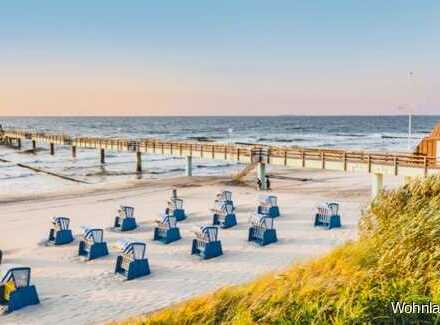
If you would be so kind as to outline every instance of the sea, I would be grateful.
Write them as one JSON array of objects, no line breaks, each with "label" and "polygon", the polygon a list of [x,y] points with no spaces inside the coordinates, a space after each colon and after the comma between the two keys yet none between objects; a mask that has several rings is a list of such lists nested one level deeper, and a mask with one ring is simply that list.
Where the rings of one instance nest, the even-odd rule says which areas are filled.
[{"label": "sea", "polygon": [[[412,117],[411,138],[408,137],[408,116],[230,116],[214,117],[210,116],[184,117],[0,117],[0,123],[4,128],[8,127],[34,129],[39,131],[60,132],[75,136],[123,137],[132,139],[149,138],[184,140],[194,140],[223,143],[256,143],[286,146],[294,146],[364,150],[379,152],[406,152],[414,150],[420,139],[430,133],[435,124],[440,120],[440,116],[417,116]],[[0,159],[9,161],[0,163],[0,196],[13,193],[25,194],[35,192],[54,191],[73,185],[71,181],[60,179],[17,166],[20,163],[94,184],[135,179],[140,177],[135,172],[135,154],[126,152],[106,152],[106,164],[100,165],[99,156],[97,150],[77,149],[77,159],[72,159],[70,148],[66,146],[57,146],[55,156],[50,156],[48,144],[39,144],[38,150],[34,153],[30,152],[31,142],[26,140],[21,151],[0,145]],[[160,178],[184,175],[185,161],[180,158],[144,154],[143,159],[143,170],[142,178]],[[193,175],[217,175],[232,174],[244,166],[233,162],[202,160],[194,160]]]}]

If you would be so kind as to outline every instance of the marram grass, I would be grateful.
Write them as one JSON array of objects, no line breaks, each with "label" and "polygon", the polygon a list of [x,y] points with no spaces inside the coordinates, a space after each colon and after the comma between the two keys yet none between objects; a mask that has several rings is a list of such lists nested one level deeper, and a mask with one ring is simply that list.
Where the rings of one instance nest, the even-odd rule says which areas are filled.
[{"label": "marram grass", "polygon": [[284,273],[267,275],[245,285],[224,288],[213,293],[193,299],[157,312],[127,320],[122,324],[330,324],[373,324],[384,323],[398,324],[405,323],[409,324],[440,323],[440,319],[437,315],[417,314],[392,314],[391,301],[440,303],[440,177],[430,177],[423,180],[416,180],[400,189],[386,192],[373,201],[367,211],[364,211],[360,223],[360,235],[357,241],[348,243],[334,250],[330,254],[305,264],[293,266]]}]

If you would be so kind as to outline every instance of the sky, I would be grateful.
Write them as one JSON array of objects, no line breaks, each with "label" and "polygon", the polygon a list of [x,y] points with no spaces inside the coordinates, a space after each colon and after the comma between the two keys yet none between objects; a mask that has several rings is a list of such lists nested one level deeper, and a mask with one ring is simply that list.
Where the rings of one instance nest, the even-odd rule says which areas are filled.
[{"label": "sky", "polygon": [[409,107],[418,114],[440,114],[440,1],[371,0],[367,1],[298,1],[222,0],[103,1],[0,0],[0,116],[13,115],[302,115],[385,115],[402,114],[398,107]]}]

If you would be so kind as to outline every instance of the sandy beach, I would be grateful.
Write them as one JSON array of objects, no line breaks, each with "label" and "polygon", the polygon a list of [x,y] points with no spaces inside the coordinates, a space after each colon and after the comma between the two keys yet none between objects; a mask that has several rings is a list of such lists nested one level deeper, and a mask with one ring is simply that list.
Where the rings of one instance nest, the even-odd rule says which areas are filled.
[{"label": "sandy beach", "polygon": [[[254,187],[254,176],[248,176],[248,183],[238,186],[231,185],[228,177],[186,177],[158,180],[142,180],[93,186],[79,186],[62,192],[2,198],[0,217],[1,223],[0,247],[4,250],[4,263],[14,263],[32,266],[32,281],[37,287],[42,304],[28,307],[0,318],[1,324],[93,324],[122,319],[139,314],[149,312],[220,287],[246,282],[268,272],[281,270],[288,265],[321,255],[333,247],[356,237],[356,231],[361,209],[365,208],[370,198],[370,176],[366,175],[319,171],[289,170],[280,169],[273,172],[273,194],[277,195],[282,216],[274,220],[280,241],[265,247],[258,247],[247,242],[248,217],[255,210],[257,192]],[[210,212],[216,193],[223,189],[231,189],[237,209],[238,226],[219,231],[225,255],[205,262],[190,254],[192,230],[212,220]],[[114,245],[120,238],[130,238],[146,241],[148,257],[152,273],[148,276],[128,282],[113,273],[117,250]],[[164,209],[173,187],[177,187],[179,196],[183,198],[188,218],[179,224],[183,239],[166,246],[152,241],[154,221]],[[110,248],[110,255],[87,263],[77,256],[78,236],[82,225],[104,227],[104,237]],[[329,231],[313,227],[312,220],[315,205],[323,201],[335,201],[340,203],[343,227]],[[68,216],[71,220],[71,227],[76,237],[73,243],[59,247],[47,246],[46,241],[52,216]],[[113,231],[110,227],[120,204],[134,206],[136,219],[141,226],[134,231],[123,233]],[[396,186],[401,180],[396,177],[391,177],[385,181],[387,186]]]}]

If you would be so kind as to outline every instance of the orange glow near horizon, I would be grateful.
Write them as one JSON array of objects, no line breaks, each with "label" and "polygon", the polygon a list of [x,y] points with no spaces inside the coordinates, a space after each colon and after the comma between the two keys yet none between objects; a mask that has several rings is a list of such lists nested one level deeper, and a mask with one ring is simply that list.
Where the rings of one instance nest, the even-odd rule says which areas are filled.
[{"label": "orange glow near horizon", "polygon": [[356,75],[342,75],[337,79],[333,80],[329,77],[317,75],[296,75],[297,81],[288,77],[266,78],[242,75],[233,78],[223,76],[179,74],[152,72],[115,71],[109,67],[100,69],[78,70],[55,67],[43,67],[38,70],[29,70],[11,71],[0,77],[0,116],[117,116],[156,115],[160,116],[189,115],[281,115],[285,114],[310,115],[364,115],[399,114],[397,107],[412,100],[408,93],[403,94],[401,89],[407,89],[404,81],[391,80],[370,74]]}]

